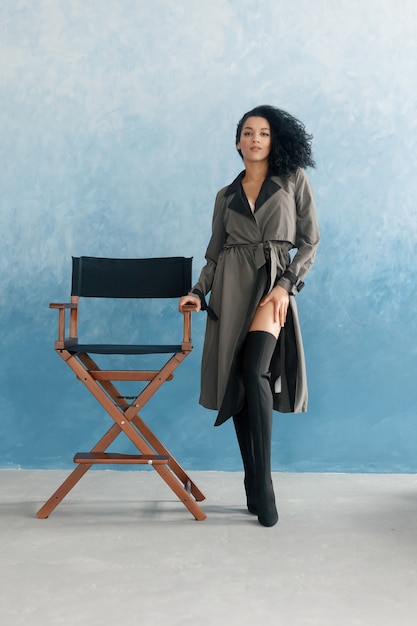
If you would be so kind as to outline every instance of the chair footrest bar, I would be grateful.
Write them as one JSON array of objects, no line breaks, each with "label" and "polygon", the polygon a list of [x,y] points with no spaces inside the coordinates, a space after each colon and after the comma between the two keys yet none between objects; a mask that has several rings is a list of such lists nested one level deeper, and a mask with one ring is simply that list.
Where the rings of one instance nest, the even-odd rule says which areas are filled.
[{"label": "chair footrest bar", "polygon": [[94,453],[90,452],[86,453],[82,452],[75,453],[74,460],[73,458],[74,463],[90,463],[113,464],[143,464],[156,465],[167,464],[169,460],[169,456],[165,455],[138,455],[114,453]]}]

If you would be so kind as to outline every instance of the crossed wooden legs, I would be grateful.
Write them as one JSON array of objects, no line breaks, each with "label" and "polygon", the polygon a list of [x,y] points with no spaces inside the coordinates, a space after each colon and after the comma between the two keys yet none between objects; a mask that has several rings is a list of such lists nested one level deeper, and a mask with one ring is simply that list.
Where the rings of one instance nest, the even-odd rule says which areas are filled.
[{"label": "crossed wooden legs", "polygon": [[[173,355],[161,370],[148,372],[131,370],[124,371],[108,370],[101,370],[89,355],[84,353],[72,354],[67,350],[58,350],[58,354],[71,368],[77,377],[91,392],[115,422],[91,450],[87,453],[77,453],[73,460],[78,465],[37,513],[38,518],[47,518],[74,486],[94,464],[150,464],[197,520],[202,522],[207,516],[196,503],[206,498],[161,442],[140,417],[139,412],[159,388],[172,377],[172,373],[187,354],[181,352]],[[112,383],[116,380],[131,381],[150,381],[130,404]],[[122,431],[132,442],[141,454],[135,455],[128,455],[104,452]]]}]

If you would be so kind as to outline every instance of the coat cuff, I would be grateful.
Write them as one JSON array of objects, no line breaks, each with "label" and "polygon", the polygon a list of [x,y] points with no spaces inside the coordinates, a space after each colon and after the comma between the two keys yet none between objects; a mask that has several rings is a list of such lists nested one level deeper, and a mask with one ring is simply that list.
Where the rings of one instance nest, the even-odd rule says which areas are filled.
[{"label": "coat cuff", "polygon": [[276,279],[275,285],[279,285],[285,289],[291,294],[301,291],[304,286],[304,282],[298,279],[298,277],[289,270],[286,270],[282,276],[277,280]]},{"label": "coat cuff", "polygon": [[206,311],[210,319],[214,320],[212,321],[217,321],[218,317],[211,307],[208,306],[204,295],[202,291],[197,288],[193,288],[189,294],[192,295],[199,297],[199,298],[201,302],[201,310]]},{"label": "coat cuff", "polygon": [[290,280],[284,277],[282,277],[275,282],[275,286],[279,285],[280,286],[290,293],[292,293],[294,285],[292,284]]}]

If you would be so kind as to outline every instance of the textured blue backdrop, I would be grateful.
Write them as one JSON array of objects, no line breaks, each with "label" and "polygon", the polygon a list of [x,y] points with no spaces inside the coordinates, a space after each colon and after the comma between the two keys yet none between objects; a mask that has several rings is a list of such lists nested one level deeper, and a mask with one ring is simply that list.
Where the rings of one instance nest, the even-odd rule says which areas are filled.
[{"label": "textured blue backdrop", "polygon": [[[314,135],[317,170],[310,172],[317,199],[322,235],[318,259],[298,300],[308,361],[311,408],[302,416],[275,415],[273,468],[294,471],[417,471],[416,393],[417,337],[415,281],[417,226],[415,202],[417,195],[417,6],[414,0],[268,0],[152,0],[17,0],[1,3],[0,82],[0,213],[1,235],[0,467],[69,468],[74,450],[89,448],[110,422],[53,351],[57,320],[47,303],[69,298],[70,255],[147,256],[192,255],[197,276],[208,239],[215,191],[236,176],[242,165],[233,146],[236,123],[243,112],[260,102],[278,105],[301,118]],[[241,467],[230,423],[219,429],[211,428],[215,415],[197,405],[204,317],[194,316],[194,351],[167,388],[143,412],[184,466],[195,469],[232,470]],[[121,334],[136,320],[114,308],[110,333]]]}]

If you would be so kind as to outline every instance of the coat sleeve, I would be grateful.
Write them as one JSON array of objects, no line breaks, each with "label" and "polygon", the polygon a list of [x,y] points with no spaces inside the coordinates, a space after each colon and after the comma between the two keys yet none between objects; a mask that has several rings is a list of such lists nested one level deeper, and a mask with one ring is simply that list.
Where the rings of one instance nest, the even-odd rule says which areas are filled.
[{"label": "coat sleeve", "polygon": [[213,282],[217,264],[218,258],[226,241],[227,235],[224,225],[224,214],[226,203],[226,199],[224,195],[224,188],[217,193],[214,209],[212,223],[212,234],[205,254],[206,264],[202,269],[198,280],[191,292],[197,293],[201,297],[205,297],[211,289]]},{"label": "coat sleeve", "polygon": [[303,279],[313,264],[320,238],[316,210],[315,200],[311,185],[304,171],[300,168],[295,175],[295,185],[294,189],[296,212],[296,236],[295,247],[297,251],[291,263],[284,274],[276,283],[280,285],[290,292],[299,291],[304,285]]}]

